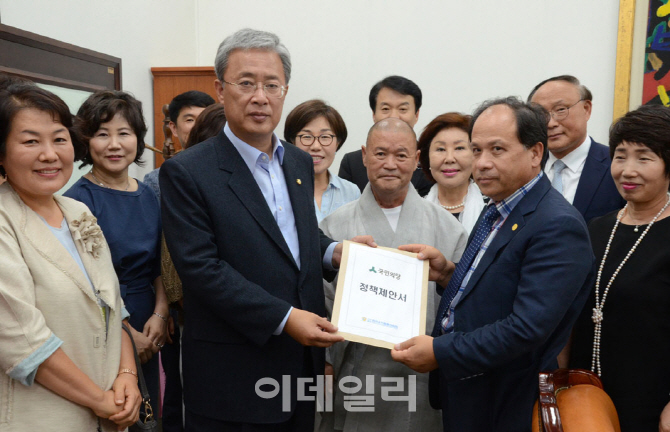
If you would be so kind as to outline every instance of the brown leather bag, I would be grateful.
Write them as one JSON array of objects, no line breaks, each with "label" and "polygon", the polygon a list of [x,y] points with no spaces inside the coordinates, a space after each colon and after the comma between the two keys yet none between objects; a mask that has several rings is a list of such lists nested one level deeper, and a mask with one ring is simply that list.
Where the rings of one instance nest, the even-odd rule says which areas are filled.
[{"label": "brown leather bag", "polygon": [[533,409],[532,426],[532,432],[620,432],[618,417],[613,402],[603,390],[602,383],[597,375],[589,371],[581,369],[558,369],[553,372],[543,372],[539,374],[539,398]]}]

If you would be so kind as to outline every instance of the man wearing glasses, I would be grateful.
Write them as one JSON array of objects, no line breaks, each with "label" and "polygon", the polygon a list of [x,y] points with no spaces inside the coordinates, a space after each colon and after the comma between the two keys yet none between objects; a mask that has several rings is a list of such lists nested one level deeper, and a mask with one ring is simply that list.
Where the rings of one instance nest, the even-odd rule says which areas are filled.
[{"label": "man wearing glasses", "polygon": [[530,93],[527,101],[539,104],[549,112],[550,116],[548,126],[548,157],[545,162],[544,170],[552,184],[564,197],[578,209],[587,223],[592,219],[623,207],[625,203],[616,188],[610,173],[610,163],[609,148],[592,140],[587,134],[587,123],[591,115],[592,103],[592,94],[575,76],[563,75],[550,78],[538,84]]},{"label": "man wearing glasses", "polygon": [[274,131],[280,119],[290,77],[291,65],[289,52],[275,34],[245,28],[226,38],[219,47],[215,61],[217,96],[226,109],[227,124],[218,135],[167,161],[160,172],[164,234],[174,263],[183,283],[185,319],[183,341],[183,370],[186,431],[312,431],[314,424],[315,401],[297,400],[299,378],[311,379],[324,371],[325,355],[323,348],[343,339],[333,333],[338,329],[325,319],[322,267],[331,271],[338,266],[342,247],[320,233],[314,212],[312,159],[301,150],[281,143]]}]

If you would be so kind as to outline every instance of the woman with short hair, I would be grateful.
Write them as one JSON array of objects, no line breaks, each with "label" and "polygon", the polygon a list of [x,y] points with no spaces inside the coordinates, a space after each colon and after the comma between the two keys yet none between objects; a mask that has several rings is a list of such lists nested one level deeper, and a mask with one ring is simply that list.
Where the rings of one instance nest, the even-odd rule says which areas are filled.
[{"label": "woman with short hair", "polygon": [[80,202],[54,194],[69,181],[75,157],[83,155],[85,149],[72,133],[72,117],[66,104],[55,95],[34,85],[14,85],[0,91],[0,174],[8,180],[0,186],[0,382],[0,429],[4,431],[116,431],[117,427],[124,428],[137,421],[141,399],[137,384],[137,372],[130,338],[122,330],[121,321],[128,314],[124,310],[107,242],[89,209]]},{"label": "woman with short hair", "polygon": [[335,154],[343,145],[347,137],[346,126],[338,111],[321,100],[309,100],[295,107],[288,116],[285,123],[284,136],[285,140],[308,153],[312,158],[314,166],[314,201],[317,219],[319,223],[327,216],[343,205],[360,197],[360,191],[356,185],[333,174],[329,170],[334,160]]},{"label": "woman with short hair", "polygon": [[670,193],[670,107],[648,105],[630,112],[615,122],[610,131],[611,172],[618,190],[627,203],[624,208],[591,221],[589,227],[592,245],[596,256],[597,276],[593,290],[573,332],[571,366],[593,370],[601,377],[605,390],[613,400],[618,413],[622,431],[670,431],[670,343],[670,264]]},{"label": "woman with short hair", "polygon": [[155,193],[145,184],[127,175],[131,163],[141,164],[140,159],[144,150],[144,138],[147,130],[143,116],[141,103],[130,94],[118,91],[99,91],[90,96],[79,109],[75,121],[75,130],[82,137],[87,150],[82,166],[92,165],[91,170],[72,186],[64,195],[87,204],[96,218],[109,244],[114,265],[120,283],[121,295],[130,314],[130,326],[138,351],[151,399],[156,405],[159,400],[159,366],[157,353],[165,343],[167,335],[168,304],[161,277],[160,245],[161,239],[160,206]]}]

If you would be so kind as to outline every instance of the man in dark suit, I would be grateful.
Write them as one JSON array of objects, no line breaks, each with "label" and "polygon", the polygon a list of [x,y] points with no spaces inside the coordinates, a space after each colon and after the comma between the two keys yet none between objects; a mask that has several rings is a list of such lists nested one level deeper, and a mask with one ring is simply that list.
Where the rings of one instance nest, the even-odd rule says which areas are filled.
[{"label": "man in dark suit", "polygon": [[591,115],[592,103],[592,94],[575,76],[563,75],[550,78],[538,84],[530,93],[527,101],[539,104],[551,114],[548,126],[548,144],[549,154],[544,167],[545,173],[556,189],[579,210],[587,223],[592,219],[623,207],[625,202],[618,192],[611,176],[610,169],[611,161],[609,155],[609,148],[592,140],[587,134],[587,123]]},{"label": "man in dark suit", "polygon": [[[420,89],[412,80],[399,76],[389,76],[375,84],[370,91],[369,100],[373,115],[373,123],[389,117],[402,119],[413,128],[418,121],[419,113],[422,103],[422,93]],[[363,163],[362,148],[355,151],[345,154],[340,164],[338,176],[354,183],[358,186],[362,193],[368,182],[367,170]],[[411,182],[422,197],[430,191],[432,183],[426,179],[420,166],[414,171]]]},{"label": "man in dark suit", "polygon": [[420,372],[431,371],[431,398],[434,406],[442,408],[444,431],[530,431],[533,404],[538,394],[538,372],[556,368],[556,356],[565,344],[572,326],[583,306],[593,282],[594,260],[584,219],[551,185],[540,167],[547,136],[546,112],[538,106],[525,104],[514,97],[487,102],[475,111],[470,134],[474,155],[473,176],[483,193],[492,199],[472,232],[467,248],[455,269],[436,249],[415,245],[400,248],[423,253],[431,262],[431,278],[445,287],[432,336],[419,336],[398,345],[392,352],[393,358]]},{"label": "man in dark suit", "polygon": [[164,164],[160,172],[163,224],[167,244],[183,284],[184,296],[183,372],[186,431],[311,431],[314,423],[314,401],[296,401],[298,377],[312,378],[325,370],[323,348],[343,339],[333,334],[337,329],[326,320],[322,282],[322,266],[331,269],[339,264],[340,246],[319,233],[313,203],[313,164],[308,154],[280,141],[273,132],[280,119],[290,74],[290,56],[275,34],[245,29],[226,38],[219,47],[215,63],[217,78],[215,85],[220,102],[225,105],[228,123],[218,135],[176,156]]}]

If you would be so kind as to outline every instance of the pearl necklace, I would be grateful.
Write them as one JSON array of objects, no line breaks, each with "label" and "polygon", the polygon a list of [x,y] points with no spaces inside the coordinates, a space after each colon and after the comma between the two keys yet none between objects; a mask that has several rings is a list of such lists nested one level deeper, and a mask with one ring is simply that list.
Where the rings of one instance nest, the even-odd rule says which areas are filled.
[{"label": "pearl necklace", "polygon": [[670,204],[670,193],[668,193],[668,200],[664,206],[655,216],[634,244],[625,257],[616,269],[610,279],[602,295],[602,300],[599,302],[599,291],[602,274],[606,259],[609,253],[612,241],[619,224],[628,206],[628,204],[622,209],[618,215],[607,244],[605,250],[597,275],[595,287],[595,306],[593,310],[592,320],[595,324],[591,370],[597,373],[600,378],[601,374],[600,349],[602,322],[604,318],[603,310],[607,295],[614,280],[637,247],[653,225]]},{"label": "pearl necklace", "polygon": [[453,210],[464,206],[464,202],[461,202],[460,204],[452,206],[447,206],[440,204],[441,207],[446,210]]},{"label": "pearl necklace", "polygon": [[[91,169],[89,173],[92,177],[99,185],[99,186],[110,189],[116,189],[106,185],[95,176],[92,169]],[[129,179],[127,179],[127,183],[126,188],[122,191],[128,191],[130,184]]]}]

